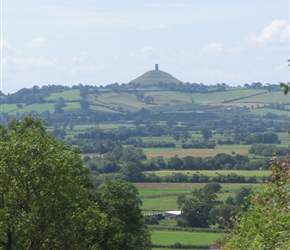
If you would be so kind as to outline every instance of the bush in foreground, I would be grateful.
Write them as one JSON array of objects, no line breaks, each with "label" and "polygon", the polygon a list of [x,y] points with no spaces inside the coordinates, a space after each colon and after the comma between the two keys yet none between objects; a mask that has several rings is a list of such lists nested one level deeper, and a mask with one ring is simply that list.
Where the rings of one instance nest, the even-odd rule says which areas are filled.
[{"label": "bush in foreground", "polygon": [[276,156],[271,159],[271,166],[273,183],[267,182],[267,187],[252,196],[247,211],[241,212],[237,218],[234,229],[230,235],[227,242],[221,249],[227,250],[234,249],[271,249],[282,250],[290,249],[290,184],[289,186],[290,176],[288,157],[287,157],[282,161]]}]

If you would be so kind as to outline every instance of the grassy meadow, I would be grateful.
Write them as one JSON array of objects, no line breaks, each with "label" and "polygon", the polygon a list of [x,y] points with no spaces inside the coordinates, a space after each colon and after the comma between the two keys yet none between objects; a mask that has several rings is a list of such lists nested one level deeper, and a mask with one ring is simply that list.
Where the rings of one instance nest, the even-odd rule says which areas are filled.
[{"label": "grassy meadow", "polygon": [[68,90],[60,92],[53,93],[44,99],[47,100],[52,101],[56,101],[57,99],[61,97],[66,101],[78,101],[82,99],[82,97],[80,95],[80,91],[77,89],[70,89],[72,90]]},{"label": "grassy meadow", "polygon": [[241,175],[245,177],[250,177],[254,176],[258,177],[269,176],[271,172],[270,171],[262,170],[263,171],[257,170],[253,170],[249,171],[245,170],[210,170],[190,171],[181,171],[179,170],[175,171],[169,170],[171,171],[164,170],[160,170],[162,171],[155,171],[155,173],[156,175],[161,177],[171,175],[178,173],[181,173],[191,175],[195,173],[197,173],[201,175],[210,176],[208,177],[213,177],[217,176],[217,174],[221,175],[225,175],[234,174]]},{"label": "grassy meadow", "polygon": [[210,245],[211,242],[221,237],[221,235],[217,233],[192,232],[178,231],[167,231],[160,230],[156,231],[153,231],[151,238],[153,244],[156,245],[158,244],[163,245],[172,245],[178,242],[184,245]]},{"label": "grassy meadow", "polygon": [[[143,203],[142,210],[144,214],[156,213],[160,213],[164,214],[165,211],[179,210],[177,203],[177,199],[179,194],[191,195],[191,192],[195,189],[204,187],[205,183],[135,183],[134,185],[138,188],[140,197]],[[168,230],[153,230],[151,238],[153,245],[159,247],[154,249],[160,249],[164,250],[168,249],[172,249],[172,246],[176,246],[182,244],[182,246],[194,246],[196,250],[198,246],[210,245],[212,242],[223,236],[219,233],[193,232],[170,230],[170,227],[175,227],[177,223],[175,219],[166,219],[160,221],[160,225],[162,228],[169,227]],[[226,198],[230,196],[234,197],[237,190],[246,186],[250,186],[254,190],[261,188],[264,184],[246,184],[224,183],[226,184],[221,184],[222,188],[218,194],[218,198],[221,200],[226,200]]]},{"label": "grassy meadow", "polygon": [[[163,213],[169,210],[178,210],[178,207],[176,203],[178,195],[182,194],[189,195],[195,189],[204,187],[205,183],[135,183],[134,185],[138,188],[139,192],[139,196],[143,203],[142,207],[143,213]],[[236,183],[221,183],[222,189],[217,194],[220,200],[225,200],[229,196],[234,197],[237,190],[243,187],[247,186],[252,187],[253,190],[257,189],[263,186],[265,184],[258,184]]]}]

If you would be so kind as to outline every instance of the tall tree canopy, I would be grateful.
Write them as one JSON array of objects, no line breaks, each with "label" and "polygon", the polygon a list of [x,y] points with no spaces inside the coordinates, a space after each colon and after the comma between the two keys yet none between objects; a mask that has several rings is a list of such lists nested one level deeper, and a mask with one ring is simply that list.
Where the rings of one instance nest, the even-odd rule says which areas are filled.
[{"label": "tall tree canopy", "polygon": [[271,166],[273,183],[268,182],[267,187],[261,191],[258,192],[251,197],[249,206],[247,211],[243,211],[239,214],[233,231],[232,231],[226,244],[222,249],[271,249],[282,250],[290,249],[290,184],[289,186],[290,176],[288,157],[282,162],[277,156],[272,158]]},{"label": "tall tree canopy", "polygon": [[[0,124],[0,249],[46,249],[98,249],[150,249],[150,236],[141,216],[140,204],[136,199],[136,192],[124,190],[122,182],[108,182],[95,194],[92,190],[92,185],[87,171],[84,167],[76,149],[70,147],[65,143],[57,142],[51,134],[46,133],[44,123],[30,116],[25,118],[22,122],[14,120],[5,127]],[[136,210],[130,216],[135,232],[131,230],[133,226],[128,223],[128,212],[127,208]],[[123,210],[117,209],[118,199],[122,200]],[[128,247],[124,248],[124,238],[128,239]],[[115,189],[119,190],[118,196],[114,195]],[[126,184],[127,189],[131,191],[130,184]],[[119,212],[112,215],[114,209]]]},{"label": "tall tree canopy", "polygon": [[188,197],[184,195],[179,195],[177,202],[179,208],[183,211],[181,215],[181,220],[180,224],[184,226],[195,227],[199,227],[204,228],[209,227],[210,221],[210,212],[212,208],[220,203],[217,199],[217,196],[214,190],[209,186],[205,186],[204,188],[196,189],[192,191],[192,196]]}]

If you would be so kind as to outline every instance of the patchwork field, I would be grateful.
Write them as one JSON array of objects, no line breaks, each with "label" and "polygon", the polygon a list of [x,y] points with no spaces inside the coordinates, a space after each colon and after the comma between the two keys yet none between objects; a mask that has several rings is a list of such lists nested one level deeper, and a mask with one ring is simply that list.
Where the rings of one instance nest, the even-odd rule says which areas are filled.
[{"label": "patchwork field", "polygon": [[[139,191],[139,197],[142,199],[143,203],[142,209],[144,214],[155,213],[164,213],[165,211],[178,210],[176,202],[179,194],[184,194],[189,195],[196,188],[200,188],[204,186],[204,183],[135,183],[135,185]],[[203,248],[210,245],[212,241],[222,237],[222,233],[191,232],[169,230],[153,230],[151,239],[154,246],[156,246],[155,250],[168,250],[173,248],[180,249],[186,246],[190,249],[199,249],[198,246],[203,246]],[[246,186],[250,186],[253,190],[261,188],[263,184],[221,184],[222,188],[218,194],[219,199],[224,200],[229,196],[234,197],[236,191],[242,187]],[[172,219],[168,219],[160,221],[160,226],[166,227],[172,227],[176,226],[176,220]]]},{"label": "patchwork field", "polygon": [[[163,213],[168,210],[178,210],[178,207],[176,203],[179,194],[184,194],[189,195],[194,189],[203,187],[206,183],[135,183],[134,185],[138,188],[139,192],[139,196],[143,203],[142,207],[143,213]],[[229,196],[234,197],[237,190],[243,187],[247,186],[252,187],[253,190],[257,189],[261,187],[266,184],[258,184],[236,183],[221,183],[222,188],[218,194],[219,199],[224,200]]]}]

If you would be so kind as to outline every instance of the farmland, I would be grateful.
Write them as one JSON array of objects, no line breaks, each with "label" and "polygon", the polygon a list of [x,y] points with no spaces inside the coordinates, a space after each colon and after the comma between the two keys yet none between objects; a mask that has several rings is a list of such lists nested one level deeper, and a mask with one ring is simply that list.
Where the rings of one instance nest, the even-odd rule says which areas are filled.
[{"label": "farmland", "polygon": [[169,245],[173,245],[177,243],[179,243],[183,245],[192,245],[196,246],[201,245],[199,246],[206,245],[210,245],[211,242],[221,237],[218,233],[211,233],[195,232],[173,231],[165,231],[159,230],[157,231],[153,231],[152,236],[152,241],[154,245],[160,245],[164,246]]},{"label": "farmland", "polygon": [[236,170],[229,170],[209,171],[205,170],[193,171],[172,171],[162,170],[160,171],[155,171],[155,174],[158,176],[166,176],[178,173],[188,174],[188,175],[196,173],[207,176],[211,177],[219,175],[225,175],[234,174],[241,175],[247,177],[255,176],[257,177],[270,176],[270,171],[256,171]]},{"label": "farmland", "polygon": [[[147,214],[164,213],[166,211],[178,210],[177,201],[178,195],[182,194],[189,195],[195,189],[204,187],[205,183],[135,183],[135,185],[139,191],[139,196],[142,200],[143,204],[142,207],[143,213]],[[152,233],[152,243],[156,246],[163,250],[167,249],[166,246],[171,246],[177,243],[184,245],[191,245],[195,247],[203,245],[209,246],[211,242],[221,237],[221,233],[195,232],[173,231],[169,228],[176,226],[176,220],[172,219],[169,219],[160,221],[161,228],[168,227],[167,230],[155,228]],[[235,193],[241,188],[246,186],[250,187],[254,190],[261,188],[264,184],[240,184],[232,183],[230,184],[222,184],[222,188],[218,194],[219,200],[226,200],[226,198],[230,196],[234,197]]]},{"label": "farmland", "polygon": [[[139,191],[139,197],[143,201],[142,213],[163,213],[168,210],[178,210],[177,200],[179,195],[190,197],[192,191],[200,189],[213,180],[220,181],[221,187],[217,194],[219,201],[224,202],[230,197],[234,197],[242,187],[260,188],[265,178],[269,178],[269,159],[275,150],[288,150],[289,138],[287,134],[289,120],[289,96],[284,96],[280,90],[272,86],[235,87],[223,86],[186,85],[189,91],[185,91],[185,85],[163,84],[149,85],[147,81],[144,85],[128,84],[114,84],[100,88],[93,86],[76,86],[72,89],[60,86],[51,86],[43,93],[32,93],[28,96],[18,94],[13,100],[13,95],[4,96],[1,110],[7,120],[14,118],[20,120],[31,111],[34,116],[42,117],[49,122],[48,131],[59,140],[68,142],[72,146],[80,148],[84,162],[92,172],[93,176],[101,183],[104,177],[123,178],[128,181],[132,181]],[[164,250],[177,243],[184,245],[208,245],[212,239],[219,238],[219,234],[208,234],[204,236],[195,232],[181,232],[161,229],[153,232],[152,240],[155,245],[162,245]],[[162,220],[160,226],[169,229],[177,223],[173,220]],[[248,153],[255,144],[262,149],[257,152]],[[216,177],[244,177],[239,179],[232,178],[216,179]],[[176,167],[172,167],[175,160],[181,164]],[[174,179],[174,175],[187,178]],[[133,152],[141,153],[136,158]]]},{"label": "farmland", "polygon": [[[230,154],[233,152],[233,148],[224,148],[204,149],[185,149],[167,148],[165,149],[145,148],[144,151],[148,159],[150,159],[153,157],[161,156],[165,158],[169,158],[175,156],[173,155],[177,155],[180,157],[190,156],[197,157],[205,157],[214,156],[220,153],[223,153]],[[234,151],[238,154],[247,155],[248,153],[248,148],[235,148]]]},{"label": "farmland", "polygon": [[[189,195],[194,189],[204,187],[206,183],[137,183],[135,184],[139,191],[139,196],[142,200],[143,204],[142,207],[143,213],[163,213],[168,210],[178,210],[178,207],[176,203],[178,195],[183,194]],[[247,186],[253,188],[253,190],[260,188],[264,184],[250,184],[226,183],[222,183],[222,188],[218,194],[219,199],[224,200],[229,196],[234,196],[236,191],[243,187]]]}]

